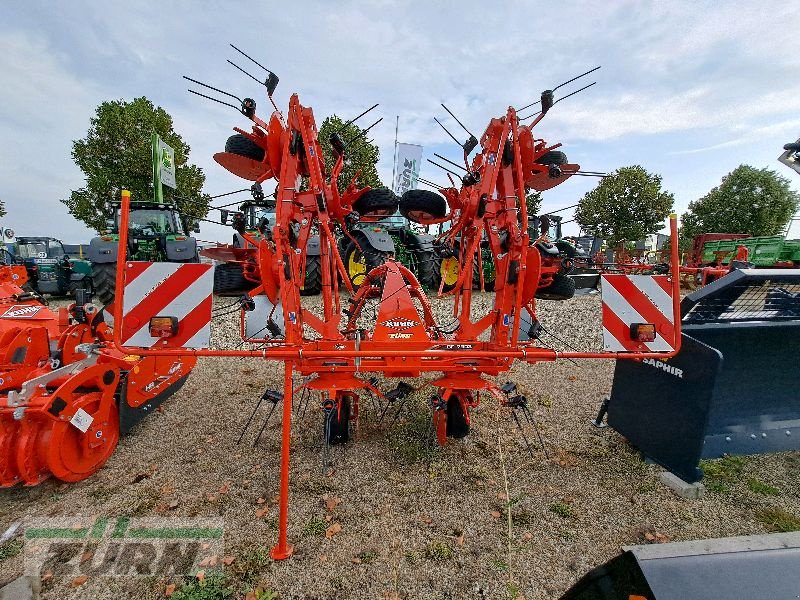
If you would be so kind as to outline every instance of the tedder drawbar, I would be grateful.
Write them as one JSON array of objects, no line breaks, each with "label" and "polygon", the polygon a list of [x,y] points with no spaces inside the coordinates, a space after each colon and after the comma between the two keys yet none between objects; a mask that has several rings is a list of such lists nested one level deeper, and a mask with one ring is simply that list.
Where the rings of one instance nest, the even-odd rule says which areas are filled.
[{"label": "tedder drawbar", "polygon": [[[511,382],[500,387],[491,378],[509,370],[516,360],[532,363],[567,358],[665,358],[675,355],[680,345],[680,323],[677,243],[673,243],[673,276],[606,276],[603,283],[604,352],[557,351],[540,343],[536,306],[537,293],[563,285],[560,258],[555,258],[544,238],[530,238],[525,200],[526,189],[546,190],[582,172],[551,144],[535,136],[534,130],[555,103],[553,89],[541,93],[541,111],[526,125],[513,107],[490,121],[479,142],[472,134],[463,145],[466,175],[446,189],[397,199],[389,190],[360,187],[355,178],[342,194],[337,185],[350,143],[334,133],[329,140],[333,149],[332,168],[327,168],[312,109],[292,95],[285,115],[277,109],[272,97],[279,78],[256,62],[268,75],[263,84],[275,110],[266,122],[257,115],[255,101],[246,97],[235,109],[253,122],[250,130],[238,129],[215,160],[235,175],[260,184],[272,178],[277,181],[275,220],[258,239],[241,230],[250,247],[237,250],[236,260],[246,263],[245,273],[257,286],[240,299],[242,341],[262,345],[255,349],[208,349],[206,336],[197,334],[210,322],[212,312],[200,269],[205,266],[119,261],[117,273],[114,339],[118,350],[135,356],[235,356],[284,361],[284,392],[266,391],[263,399],[283,403],[279,507],[279,538],[271,553],[274,559],[285,559],[293,553],[287,538],[292,399],[302,389],[320,393],[326,444],[347,441],[349,420],[358,416],[360,394],[373,394],[389,402],[418,389],[404,382],[383,394],[369,377],[379,372],[388,378],[414,378],[430,372],[432,423],[440,444],[448,437],[463,437],[469,430],[469,410],[477,405],[482,391],[510,409],[525,409],[526,400]],[[399,208],[403,214],[421,224],[448,222],[450,227],[439,241],[445,245],[458,237],[460,269],[457,284],[444,294],[453,298],[453,320],[445,325],[438,322],[414,273],[393,259],[370,270],[356,291],[350,282],[335,235],[336,228],[357,243],[351,232],[356,223],[386,217]],[[475,320],[470,317],[474,264],[485,234],[497,273],[492,308]],[[306,267],[308,242],[313,233],[319,235],[322,287],[321,314],[303,305],[300,287]],[[131,194],[123,191],[119,248],[126,248]],[[207,255],[224,260],[225,248],[211,249]],[[672,240],[677,241],[676,217],[671,217]],[[369,301],[379,301],[377,311],[364,310]],[[295,371],[305,378],[299,386],[292,382]]]}]

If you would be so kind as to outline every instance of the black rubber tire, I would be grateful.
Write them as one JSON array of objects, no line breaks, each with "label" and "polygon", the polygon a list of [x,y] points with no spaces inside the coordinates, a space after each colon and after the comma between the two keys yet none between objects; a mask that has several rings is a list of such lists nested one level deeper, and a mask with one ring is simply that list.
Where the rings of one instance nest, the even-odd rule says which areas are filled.
[{"label": "black rubber tire", "polygon": [[245,279],[243,273],[243,266],[238,263],[222,263],[215,266],[214,270],[213,293],[219,296],[237,296],[254,288],[256,284]]},{"label": "black rubber tire", "polygon": [[470,430],[470,427],[460,401],[456,395],[451,395],[447,403],[447,422],[446,431],[447,437],[456,438],[463,438],[467,436]]},{"label": "black rubber tire", "polygon": [[437,259],[434,251],[413,251],[414,269],[415,274],[419,282],[426,291],[438,291],[439,285],[441,280],[440,271],[440,263]]},{"label": "black rubber tire", "polygon": [[300,291],[301,296],[307,296],[316,295],[320,293],[322,287],[321,256],[316,256],[308,255],[306,259],[305,277],[303,286]]},{"label": "black rubber tire", "polygon": [[572,298],[575,293],[575,281],[571,278],[558,272],[553,277],[553,281],[551,285],[536,291],[535,297],[539,299],[550,300],[567,300]]},{"label": "black rubber tire", "polygon": [[[363,251],[363,257],[366,269],[364,273],[364,276],[374,268],[383,264],[389,256],[389,253],[377,250],[370,246],[366,240],[362,238],[359,242]],[[351,275],[349,268],[351,257],[357,262],[361,260],[362,250],[351,241],[344,256],[344,263],[350,277],[352,284],[355,290],[362,284],[363,278],[356,283],[355,278]]]},{"label": "black rubber tire", "polygon": [[349,441],[349,430],[350,412],[351,406],[349,397],[344,396],[339,400],[341,403],[341,412],[335,408],[326,414],[323,424],[323,434],[328,444],[332,445],[343,444]]},{"label": "black rubber tire", "polygon": [[231,153],[246,157],[260,162],[264,160],[265,153],[264,149],[242,134],[235,134],[228,138],[225,145],[225,152]]},{"label": "black rubber tire", "polygon": [[92,268],[92,284],[94,291],[94,296],[104,307],[112,302],[115,296],[116,274],[116,262],[112,263],[93,263]]},{"label": "black rubber tire", "polygon": [[413,213],[425,213],[427,219],[438,219],[445,216],[447,209],[447,203],[444,197],[434,192],[427,190],[409,190],[404,193],[399,202],[399,211],[405,217],[414,222],[419,222],[410,215]]},{"label": "black rubber tire", "polygon": [[560,151],[549,151],[534,161],[539,164],[550,165],[560,165],[567,164],[568,160],[566,154]]},{"label": "black rubber tire", "polygon": [[396,194],[388,188],[381,187],[369,190],[365,193],[353,203],[353,209],[362,215],[379,214],[392,215],[397,211],[399,200]]}]

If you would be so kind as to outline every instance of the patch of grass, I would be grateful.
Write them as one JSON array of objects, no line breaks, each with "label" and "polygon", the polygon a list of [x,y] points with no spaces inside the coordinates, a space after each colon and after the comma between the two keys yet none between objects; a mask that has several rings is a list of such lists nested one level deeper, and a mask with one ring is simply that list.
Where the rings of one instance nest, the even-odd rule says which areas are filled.
[{"label": "patch of grass", "polygon": [[491,565],[494,569],[504,572],[508,570],[509,566],[505,559],[496,559],[492,560]]},{"label": "patch of grass", "polygon": [[229,585],[226,576],[222,574],[215,574],[205,578],[202,582],[195,579],[186,582],[171,596],[172,600],[223,600],[234,597],[235,589]]},{"label": "patch of grass", "polygon": [[427,545],[424,551],[424,557],[429,560],[438,561],[447,560],[453,557],[454,552],[447,542],[438,541],[434,541]]},{"label": "patch of grass", "polygon": [[251,548],[244,552],[239,553],[233,564],[232,572],[237,579],[247,583],[251,583],[257,580],[263,571],[272,561],[268,547]]},{"label": "patch of grass", "polygon": [[778,496],[782,492],[777,488],[762,482],[757,479],[749,479],[747,483],[748,487],[752,492],[763,495],[768,496]]},{"label": "patch of grass", "polygon": [[151,511],[153,507],[157,504],[160,498],[160,494],[157,489],[150,487],[145,487],[135,492],[133,502],[132,501],[129,516],[141,516],[146,514]]},{"label": "patch of grass", "polygon": [[329,524],[322,518],[317,516],[309,520],[303,527],[303,537],[316,537],[324,534]]},{"label": "patch of grass", "polygon": [[563,518],[568,519],[573,519],[577,517],[577,516],[574,510],[570,505],[560,501],[552,502],[548,507],[549,511]]},{"label": "patch of grass", "polygon": [[20,540],[10,540],[0,545],[0,561],[3,561],[12,558],[16,556],[22,551],[23,547],[23,542]]},{"label": "patch of grass", "polygon": [[658,489],[658,485],[652,481],[646,481],[642,483],[637,487],[637,493],[642,494],[650,493],[654,492]]},{"label": "patch of grass", "polygon": [[740,481],[744,468],[747,463],[747,459],[742,456],[735,456],[729,455],[721,459],[711,460],[704,460],[700,462],[700,466],[704,473],[703,482],[707,489],[714,492],[721,493],[730,493],[730,486]]},{"label": "patch of grass", "polygon": [[430,412],[419,406],[408,406],[407,418],[398,424],[389,431],[388,442],[394,457],[400,462],[406,464],[413,464],[430,461],[435,453],[434,444],[430,442],[431,430],[431,419]]},{"label": "patch of grass", "polygon": [[110,499],[114,494],[114,490],[101,484],[96,486],[86,493],[87,495],[95,500],[100,503],[103,503]]},{"label": "patch of grass", "polygon": [[511,514],[512,524],[515,526],[527,526],[533,524],[534,518],[532,514],[528,511],[524,509],[518,509],[516,510],[512,510]]},{"label": "patch of grass", "polygon": [[509,596],[512,600],[516,600],[522,596],[521,589],[516,583],[512,582],[508,582],[506,585],[506,590]]},{"label": "patch of grass", "polygon": [[373,563],[376,558],[377,558],[378,554],[375,550],[368,550],[367,551],[363,551],[357,555],[357,556],[361,563],[367,565]]},{"label": "patch of grass", "polygon": [[537,404],[541,406],[549,408],[550,407],[552,407],[553,403],[552,399],[548,397],[543,396],[539,396],[537,399]]},{"label": "patch of grass", "polygon": [[774,507],[760,510],[756,512],[756,518],[769,530],[775,532],[785,532],[800,531],[800,517],[780,508]]}]

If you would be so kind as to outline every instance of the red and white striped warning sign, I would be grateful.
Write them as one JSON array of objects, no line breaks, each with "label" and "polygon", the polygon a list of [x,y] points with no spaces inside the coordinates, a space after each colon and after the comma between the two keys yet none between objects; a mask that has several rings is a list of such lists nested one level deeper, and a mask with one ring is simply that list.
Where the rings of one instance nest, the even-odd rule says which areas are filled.
[{"label": "red and white striped warning sign", "polygon": [[[205,348],[209,347],[212,308],[213,273],[212,264],[194,263],[190,264],[139,262],[126,262],[124,286],[122,339],[124,345],[140,347],[174,347]],[[149,329],[150,319],[157,316],[178,318],[178,330],[175,336],[163,339],[151,336]]]},{"label": "red and white striped warning sign", "polygon": [[[675,329],[672,298],[672,285],[666,275],[634,275],[615,274],[602,276],[602,313],[604,350],[616,352],[643,351],[672,351],[675,346]],[[642,342],[632,339],[631,324],[654,324],[656,333],[655,340],[651,342]]]}]

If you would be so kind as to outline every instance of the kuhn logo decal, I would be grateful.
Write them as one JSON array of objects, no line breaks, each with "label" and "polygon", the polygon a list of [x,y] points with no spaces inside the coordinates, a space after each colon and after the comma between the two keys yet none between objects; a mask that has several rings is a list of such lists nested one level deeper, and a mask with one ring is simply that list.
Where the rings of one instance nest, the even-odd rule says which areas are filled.
[{"label": "kuhn logo decal", "polygon": [[393,318],[380,323],[384,326],[391,329],[400,330],[404,330],[413,327],[418,324],[417,322],[409,319],[401,318]]},{"label": "kuhn logo decal", "polygon": [[11,307],[4,313],[0,317],[5,318],[32,318],[43,308],[42,306],[28,305],[16,305]]}]

